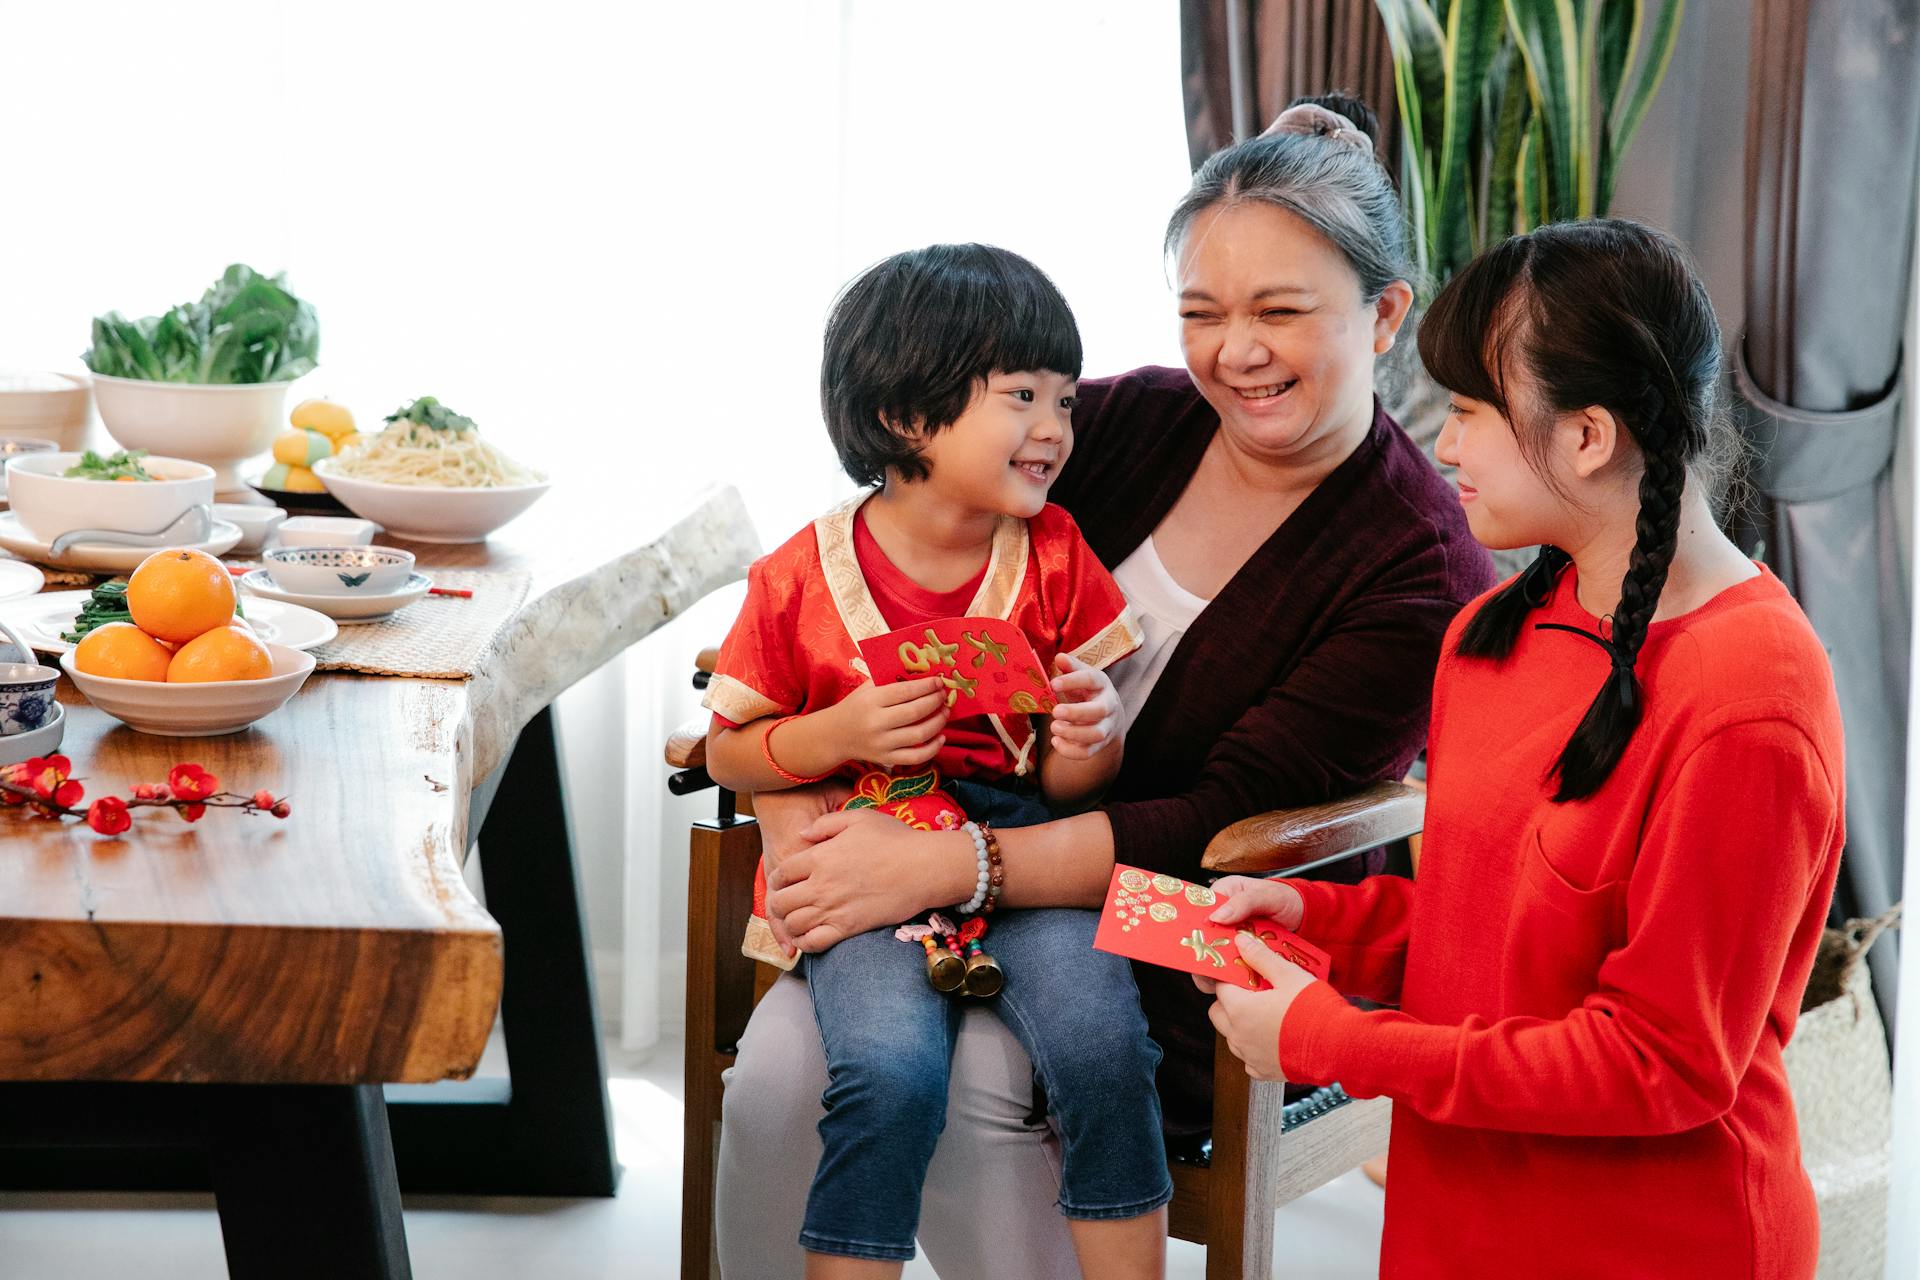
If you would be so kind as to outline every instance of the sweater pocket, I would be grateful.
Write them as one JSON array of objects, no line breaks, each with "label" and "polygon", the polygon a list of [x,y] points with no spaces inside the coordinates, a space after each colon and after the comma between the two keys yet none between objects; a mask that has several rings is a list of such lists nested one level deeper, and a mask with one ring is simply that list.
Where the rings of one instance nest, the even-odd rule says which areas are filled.
[{"label": "sweater pocket", "polygon": [[1598,972],[1604,958],[1624,941],[1626,881],[1613,879],[1587,889],[1570,881],[1548,860],[1536,829],[1526,841],[1509,915],[1501,973],[1503,992],[1501,1014],[1560,1018],[1579,1005],[1599,987]]}]

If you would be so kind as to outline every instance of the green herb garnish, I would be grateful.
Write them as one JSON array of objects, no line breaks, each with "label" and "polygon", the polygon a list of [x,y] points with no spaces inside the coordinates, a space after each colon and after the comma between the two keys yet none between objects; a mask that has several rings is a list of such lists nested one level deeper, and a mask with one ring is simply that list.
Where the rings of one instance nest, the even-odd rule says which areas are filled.
[{"label": "green herb garnish", "polygon": [[61,632],[61,640],[75,645],[94,629],[112,622],[131,622],[131,615],[126,602],[127,582],[121,579],[115,579],[95,587],[74,620],[72,630]]},{"label": "green herb garnish", "polygon": [[81,461],[62,473],[65,478],[107,481],[131,480],[144,482],[155,480],[145,469],[141,460],[147,455],[144,449],[120,451],[104,457],[91,450],[84,451]]},{"label": "green herb garnish", "polygon": [[178,305],[162,315],[131,321],[116,311],[94,318],[91,345],[82,358],[96,374],[151,381],[206,384],[244,384],[291,381],[316,368],[319,341],[317,318],[312,306],[287,289],[284,275],[267,277],[242,264],[234,264],[196,302]]},{"label": "green herb garnish", "polygon": [[477,428],[475,422],[443,405],[434,396],[423,396],[386,416],[385,421],[390,423],[404,420],[433,429],[458,432]]}]

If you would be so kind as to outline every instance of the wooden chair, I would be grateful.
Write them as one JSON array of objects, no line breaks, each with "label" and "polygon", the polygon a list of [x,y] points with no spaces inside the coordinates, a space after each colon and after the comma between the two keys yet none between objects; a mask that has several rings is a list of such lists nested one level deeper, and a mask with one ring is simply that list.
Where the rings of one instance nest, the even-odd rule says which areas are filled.
[{"label": "wooden chair", "polygon": [[[708,1280],[717,1273],[714,1257],[713,1212],[723,1070],[730,1065],[754,1003],[779,974],[739,953],[761,844],[749,799],[715,786],[705,770],[705,718],[677,729],[666,746],[670,790],[678,795],[713,787],[719,792],[716,815],[693,823],[690,842],[681,1280]],[[1282,1085],[1252,1080],[1222,1042],[1217,1044],[1211,1146],[1169,1159],[1176,1192],[1169,1213],[1169,1234],[1207,1247],[1207,1280],[1268,1276],[1272,1273],[1274,1210],[1387,1149],[1389,1105],[1386,1099],[1353,1100],[1335,1085],[1286,1105]],[[1340,802],[1257,815],[1219,832],[1206,849],[1202,865],[1213,874],[1267,875],[1310,871],[1420,832],[1425,796],[1412,786],[1386,782]],[[697,686],[712,669],[712,650],[701,655]]]}]

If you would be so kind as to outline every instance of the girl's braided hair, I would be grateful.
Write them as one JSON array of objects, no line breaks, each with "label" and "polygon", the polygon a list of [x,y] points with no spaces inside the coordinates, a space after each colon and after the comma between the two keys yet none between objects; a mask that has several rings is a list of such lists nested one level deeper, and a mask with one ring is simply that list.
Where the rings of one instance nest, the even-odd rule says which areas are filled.
[{"label": "girl's braided hair", "polygon": [[[1524,456],[1551,487],[1545,452],[1556,417],[1593,406],[1606,408],[1632,439],[1643,462],[1635,541],[1609,637],[1591,636],[1612,655],[1613,670],[1555,763],[1556,802],[1582,798],[1599,790],[1622,755],[1641,717],[1643,697],[1634,669],[1674,557],[1683,496],[1691,467],[1711,465],[1719,441],[1714,399],[1720,374],[1721,334],[1706,292],[1679,245],[1663,233],[1628,221],[1608,219],[1550,225],[1507,240],[1468,265],[1436,296],[1419,330],[1419,351],[1429,373],[1444,387],[1494,407],[1512,424]],[[1486,602],[1464,628],[1457,650],[1463,656],[1497,658],[1509,655],[1530,612],[1544,605],[1569,557],[1556,547],[1543,547],[1531,567]],[[1523,369],[1526,384],[1518,404],[1506,391],[1508,367]]]}]

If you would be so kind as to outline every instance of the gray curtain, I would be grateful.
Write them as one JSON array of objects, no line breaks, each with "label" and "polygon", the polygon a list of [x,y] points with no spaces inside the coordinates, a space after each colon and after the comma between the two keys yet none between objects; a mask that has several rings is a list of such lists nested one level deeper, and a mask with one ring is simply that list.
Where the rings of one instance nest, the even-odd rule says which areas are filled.
[{"label": "gray curtain", "polygon": [[1196,168],[1214,151],[1260,132],[1293,98],[1335,91],[1349,92],[1367,102],[1381,118],[1381,155],[1397,156],[1397,122],[1391,52],[1374,0],[1182,0],[1182,71],[1191,164]]},{"label": "gray curtain", "polygon": [[[1833,917],[1875,916],[1900,896],[1904,836],[1909,607],[1906,570],[1894,505],[1893,460],[1900,422],[1899,376],[1912,273],[1916,179],[1920,163],[1920,0],[1755,0],[1747,129],[1747,325],[1734,370],[1740,422],[1756,453],[1753,500],[1742,533],[1794,592],[1830,652],[1846,730],[1848,837]],[[1888,935],[1870,952],[1874,988],[1891,1031],[1896,988],[1898,935]]]}]

